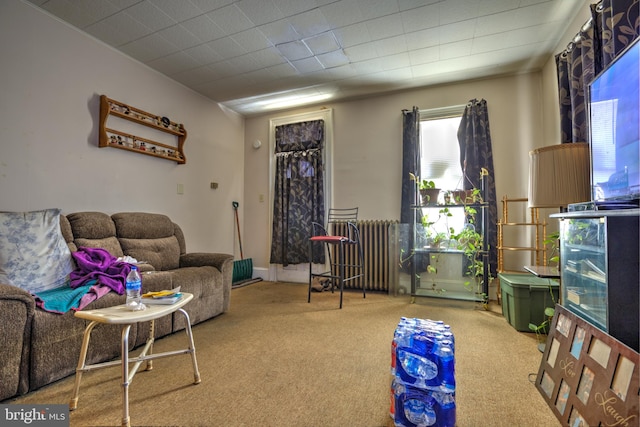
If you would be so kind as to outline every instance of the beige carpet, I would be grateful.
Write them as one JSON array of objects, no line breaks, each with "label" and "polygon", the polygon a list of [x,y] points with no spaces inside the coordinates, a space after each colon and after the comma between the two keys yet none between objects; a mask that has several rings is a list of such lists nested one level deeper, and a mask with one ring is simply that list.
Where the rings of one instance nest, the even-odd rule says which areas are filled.
[{"label": "beige carpet", "polygon": [[[390,398],[390,348],[394,330],[401,316],[442,320],[451,325],[456,340],[457,426],[558,426],[558,422],[530,380],[529,375],[537,373],[541,357],[534,334],[516,332],[504,319],[497,305],[486,311],[474,303],[421,297],[413,305],[408,297],[392,297],[382,294],[369,294],[365,300],[359,292],[345,292],[344,309],[338,310],[338,293],[313,293],[311,304],[307,304],[306,285],[283,283],[261,282],[232,290],[231,308],[229,312],[193,328],[202,383],[194,386],[190,358],[184,355],[156,360],[152,371],[138,373],[130,388],[131,425],[176,426],[275,426],[362,427],[394,426],[389,414]],[[120,369],[110,368],[84,374],[78,409],[71,413],[71,426],[119,425],[121,418]],[[69,378],[6,403],[68,404],[74,378]],[[156,341],[156,352],[173,349],[186,343],[185,335],[181,333]]]}]

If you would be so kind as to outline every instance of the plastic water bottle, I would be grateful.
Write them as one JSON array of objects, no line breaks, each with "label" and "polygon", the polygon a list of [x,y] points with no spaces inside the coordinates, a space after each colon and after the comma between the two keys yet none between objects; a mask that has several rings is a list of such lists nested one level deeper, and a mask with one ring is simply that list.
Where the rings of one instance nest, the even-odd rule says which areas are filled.
[{"label": "plastic water bottle", "polygon": [[129,309],[133,311],[143,310],[147,307],[142,303],[142,281],[136,265],[132,265],[129,273],[126,278],[126,305]]}]

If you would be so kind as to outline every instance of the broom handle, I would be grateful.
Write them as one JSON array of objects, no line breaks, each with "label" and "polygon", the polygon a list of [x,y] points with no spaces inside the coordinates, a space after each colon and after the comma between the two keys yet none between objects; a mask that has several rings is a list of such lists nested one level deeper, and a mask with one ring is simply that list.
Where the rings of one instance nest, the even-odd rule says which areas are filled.
[{"label": "broom handle", "polygon": [[239,206],[238,202],[233,202],[232,204],[235,212],[235,216],[237,228],[239,242],[239,246],[241,257],[241,259],[244,259],[243,254],[241,237],[240,230],[238,214],[238,206]]}]

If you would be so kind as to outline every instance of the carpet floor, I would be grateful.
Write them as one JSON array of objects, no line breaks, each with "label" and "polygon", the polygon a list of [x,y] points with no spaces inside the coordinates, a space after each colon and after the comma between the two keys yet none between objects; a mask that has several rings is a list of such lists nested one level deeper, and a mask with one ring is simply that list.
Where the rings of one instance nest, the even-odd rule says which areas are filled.
[{"label": "carpet floor", "polygon": [[[306,284],[259,282],[232,290],[230,310],[221,316],[194,326],[193,330],[202,382],[194,386],[190,357],[186,355],[155,360],[153,370],[138,372],[129,390],[131,425],[166,426],[233,426],[388,427],[395,425],[390,417],[390,348],[395,328],[401,316],[435,319],[450,324],[455,340],[457,426],[536,427],[555,426],[559,423],[533,384],[541,358],[535,334],[517,332],[502,316],[500,306],[491,304],[487,311],[476,303],[435,298],[417,298],[414,304],[408,296],[394,297],[372,292],[363,300],[361,292],[345,292],[343,310],[338,309],[338,293],[313,293],[309,305]],[[70,426],[120,425],[122,415],[120,370],[116,367],[84,373],[78,408],[70,414]],[[68,404],[75,378],[71,376],[41,389],[3,403],[28,404]],[[178,333],[156,341],[154,352],[173,350],[187,345],[185,333]]]}]

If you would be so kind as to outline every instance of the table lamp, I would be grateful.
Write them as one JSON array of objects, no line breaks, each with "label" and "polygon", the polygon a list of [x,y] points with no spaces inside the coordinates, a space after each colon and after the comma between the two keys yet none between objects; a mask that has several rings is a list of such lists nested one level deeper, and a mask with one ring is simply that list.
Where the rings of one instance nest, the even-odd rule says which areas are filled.
[{"label": "table lamp", "polygon": [[564,212],[568,204],[591,201],[590,176],[590,162],[589,143],[567,143],[543,147],[530,151],[528,205],[533,208],[559,208]]}]

